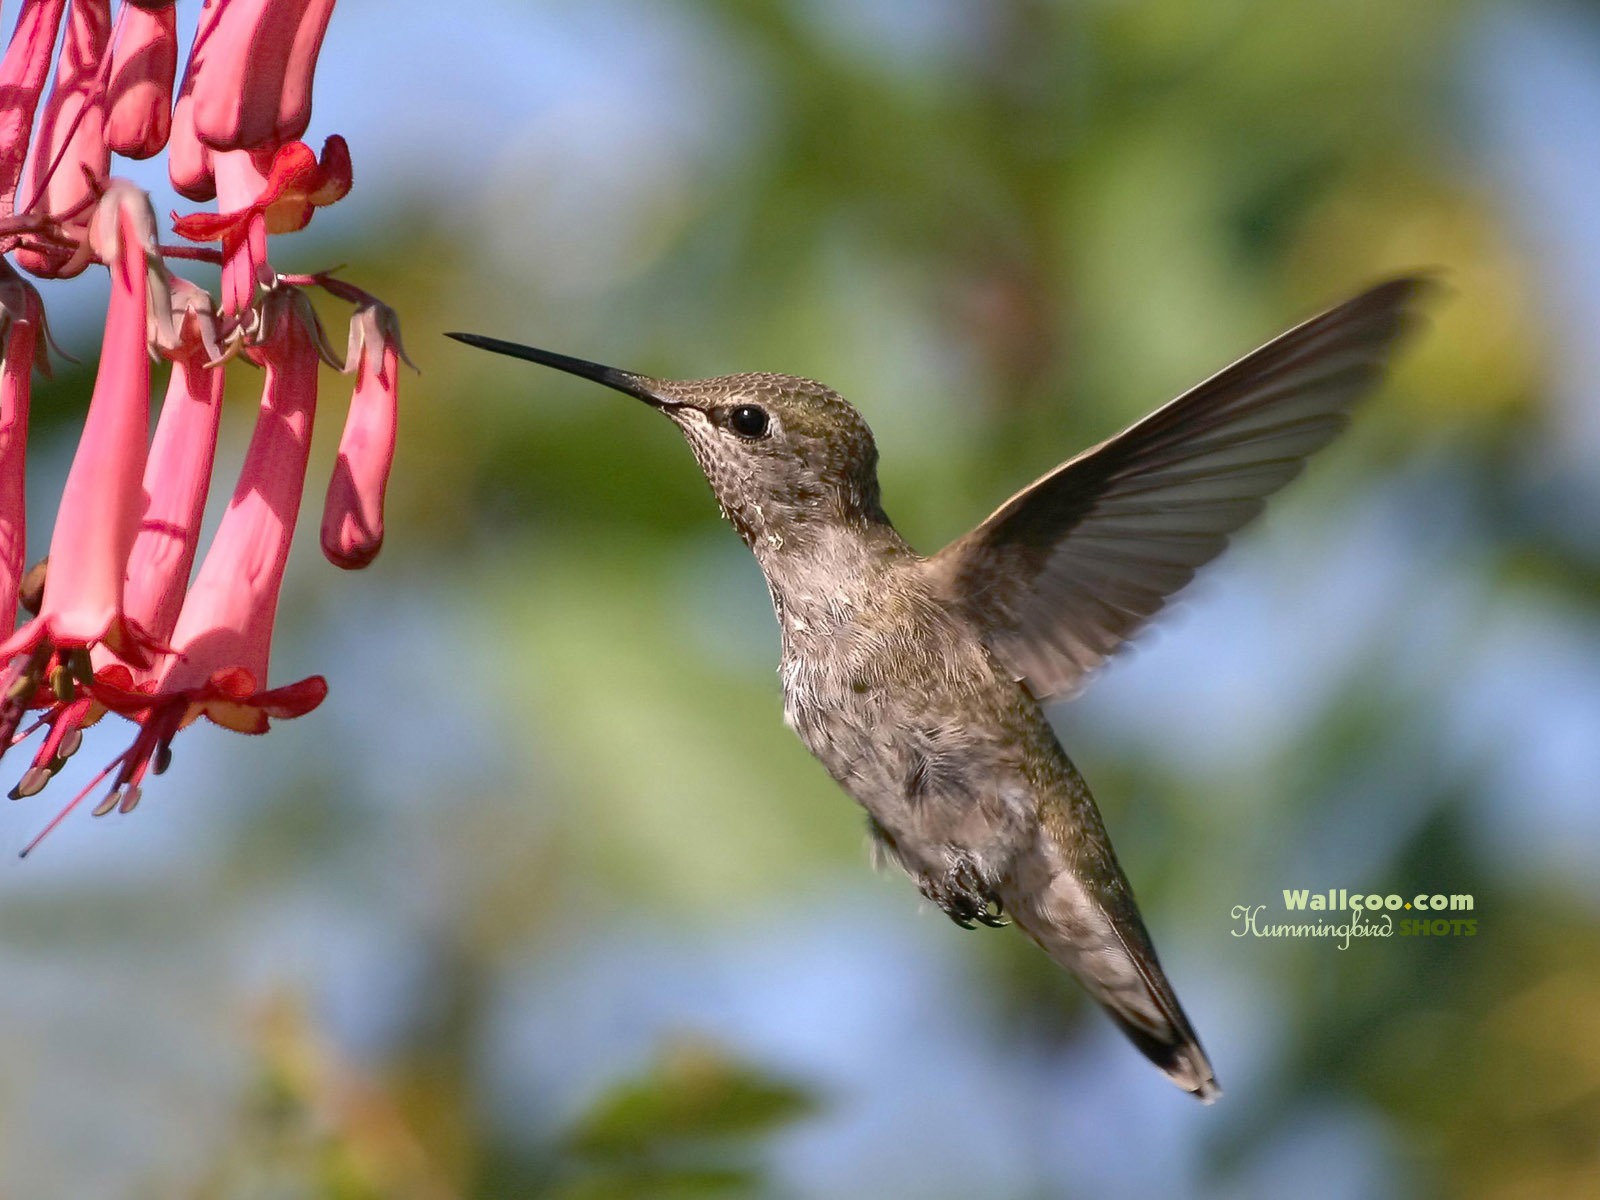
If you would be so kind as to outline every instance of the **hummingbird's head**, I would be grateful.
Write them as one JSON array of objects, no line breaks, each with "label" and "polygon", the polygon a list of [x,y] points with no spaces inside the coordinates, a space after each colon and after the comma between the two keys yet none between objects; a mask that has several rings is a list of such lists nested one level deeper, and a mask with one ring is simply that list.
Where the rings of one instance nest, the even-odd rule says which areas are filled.
[{"label": "hummingbird's head", "polygon": [[588,378],[643,401],[672,420],[686,437],[725,514],[754,549],[805,536],[806,529],[843,523],[884,522],[876,475],[877,452],[871,430],[856,409],[830,388],[806,378],[766,373],[739,374],[691,381],[664,381],[551,352],[471,334],[448,335],[467,344],[531,361]]}]

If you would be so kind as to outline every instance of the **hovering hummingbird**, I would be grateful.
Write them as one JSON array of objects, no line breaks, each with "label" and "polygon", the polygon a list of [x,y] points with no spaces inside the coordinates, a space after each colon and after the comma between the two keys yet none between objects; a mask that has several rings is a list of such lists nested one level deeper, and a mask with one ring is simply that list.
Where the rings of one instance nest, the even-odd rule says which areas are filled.
[{"label": "hovering hummingbird", "polygon": [[1221,1094],[1212,1068],[1164,973],[1088,788],[1053,733],[1040,704],[1077,694],[1091,672],[1128,640],[1346,423],[1349,407],[1374,387],[1415,311],[1424,280],[1406,276],[1380,284],[1271,341],[1109,440],[1071,459],[1018,493],[973,530],[927,558],[899,536],[880,503],[875,440],[859,412],[830,388],[809,379],[763,372],[673,383],[490,337],[453,333],[459,341],[575,374],[636,397],[666,415],[684,434],[727,519],[756,554],[781,628],[784,718],[844,790],[866,808],[871,839],[958,925],[1015,925],[1085,986],[1134,1044],[1178,1085],[1208,1103]]}]

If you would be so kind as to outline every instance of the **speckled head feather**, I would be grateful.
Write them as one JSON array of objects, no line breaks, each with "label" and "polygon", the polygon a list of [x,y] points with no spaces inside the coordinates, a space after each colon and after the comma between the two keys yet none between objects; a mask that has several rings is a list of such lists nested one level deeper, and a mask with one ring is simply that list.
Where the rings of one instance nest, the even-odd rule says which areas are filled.
[{"label": "speckled head feather", "polygon": [[[777,526],[797,526],[795,534],[814,521],[883,523],[876,472],[878,454],[871,430],[857,410],[829,387],[807,378],[767,373],[748,373],[682,382],[652,381],[659,397],[674,402],[662,409],[681,429],[725,513],[748,543],[792,533]],[[740,432],[738,422],[751,408],[764,415],[764,429],[755,436]]]}]

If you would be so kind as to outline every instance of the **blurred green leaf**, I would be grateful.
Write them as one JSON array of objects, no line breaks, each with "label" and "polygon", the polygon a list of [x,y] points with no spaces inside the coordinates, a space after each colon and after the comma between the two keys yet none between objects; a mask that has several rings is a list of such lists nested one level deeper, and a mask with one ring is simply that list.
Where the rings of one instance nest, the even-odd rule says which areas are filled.
[{"label": "blurred green leaf", "polygon": [[618,1084],[578,1120],[567,1141],[572,1151],[595,1160],[649,1158],[673,1155],[687,1144],[724,1139],[748,1139],[767,1133],[816,1111],[816,1100],[806,1089],[770,1077],[699,1041],[682,1041],[669,1046],[646,1076]]}]

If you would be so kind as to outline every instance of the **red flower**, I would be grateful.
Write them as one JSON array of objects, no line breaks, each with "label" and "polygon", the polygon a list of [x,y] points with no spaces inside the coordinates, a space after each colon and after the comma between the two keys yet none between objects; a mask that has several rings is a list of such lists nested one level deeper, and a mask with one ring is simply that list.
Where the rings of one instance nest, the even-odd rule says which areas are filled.
[{"label": "red flower", "polygon": [[346,570],[366,567],[378,554],[384,538],[383,514],[384,494],[396,446],[399,362],[405,358],[396,315],[388,307],[369,300],[352,316],[346,369],[356,372],[356,383],[326,499],[321,534],[323,552],[330,562]]},{"label": "red flower", "polygon": [[[220,670],[244,670],[258,689],[265,684],[278,594],[303,491],[316,398],[322,332],[307,298],[297,288],[281,288],[268,297],[263,314],[263,338],[256,350],[267,371],[257,425],[234,494],[182,606],[173,635],[174,654],[158,679],[158,694],[203,689]],[[243,732],[264,732],[265,715],[242,717],[227,707],[206,712],[216,722]]]},{"label": "red flower", "polygon": [[0,215],[9,216],[14,209],[14,193],[25,161],[36,108],[50,65],[65,0],[25,0],[12,39],[0,64]]},{"label": "red flower", "polygon": [[[98,249],[113,276],[104,346],[82,438],[68,475],[50,546],[50,563],[38,616],[0,645],[0,659],[28,653],[45,642],[58,648],[85,648],[103,642],[121,658],[143,665],[150,648],[149,637],[127,620],[123,610],[123,578],[146,502],[142,482],[146,458],[150,384],[147,332],[151,318],[151,256],[155,254],[154,217],[144,192],[119,181],[105,194],[96,226],[110,224]],[[164,294],[157,301],[157,311],[171,307]]]},{"label": "red flower", "polygon": [[[109,0],[73,0],[68,15],[64,44],[36,138],[31,143],[19,188],[26,211],[37,210],[61,222],[83,217],[95,198],[95,188],[109,176],[109,153],[104,134],[104,95],[100,79],[100,64],[106,53],[110,30]],[[80,273],[91,260],[85,239],[74,252],[53,246],[18,250],[18,262],[31,273],[66,278]]]},{"label": "red flower", "polygon": [[258,154],[245,149],[219,153],[213,161],[220,203],[238,205],[222,213],[173,214],[173,229],[183,238],[196,242],[221,241],[224,264],[224,312],[240,313],[251,304],[256,286],[271,280],[266,261],[266,236],[297,231],[310,222],[314,208],[335,202],[350,191],[353,173],[345,139],[335,134],[327,139],[320,163],[309,146],[297,141],[278,147],[264,176],[258,169]]},{"label": "red flower", "polygon": [[26,447],[33,371],[37,367],[49,371],[44,354],[44,310],[36,290],[0,259],[0,344],[4,347],[0,365],[0,613],[15,613],[25,564],[26,542],[25,505]]},{"label": "red flower", "polygon": [[223,7],[208,38],[203,68],[197,71],[193,90],[195,130],[198,138],[217,151],[251,148],[300,138],[309,120],[312,76],[333,0],[230,0]]},{"label": "red flower", "polygon": [[144,7],[123,3],[115,26],[106,104],[105,139],[111,151],[137,160],[154,156],[166,145],[171,125],[172,97],[177,55],[176,15],[174,6]]},{"label": "red flower", "polygon": [[126,567],[123,602],[126,618],[163,645],[171,640],[193,565],[215,457],[225,377],[219,349],[217,324],[211,297],[193,284],[175,279],[171,282],[177,343],[162,350],[172,363],[168,386],[145,469],[143,486],[148,499]]},{"label": "red flower", "polygon": [[[93,395],[52,530],[49,557],[26,572],[25,455],[33,367],[46,367],[44,313],[37,294],[0,256],[0,615],[24,605],[34,617],[0,643],[0,754],[35,731],[43,735],[12,797],[40,791],[82,743],[82,731],[112,712],[137,724],[136,737],[46,827],[41,837],[109,777],[112,783],[95,812],[134,808],[146,773],[164,770],[176,732],[200,719],[252,735],[315,708],[327,694],[321,675],[273,688],[267,680],[277,604],[304,488],[320,360],[336,361],[298,281],[353,304],[350,364],[357,381],[324,513],[324,550],[343,567],[365,565],[383,542],[383,494],[394,450],[399,332],[394,314],[358,288],[322,275],[285,279],[268,263],[269,237],[304,228],[317,207],[337,201],[351,189],[351,161],[343,138],[328,136],[320,158],[301,140],[310,119],[312,77],[334,0],[205,0],[177,101],[172,103],[177,40],[174,7],[158,0],[124,0],[113,27],[109,0],[25,0],[0,66],[0,250],[38,274],[70,275],[97,261],[110,270],[111,294]],[[224,376],[247,365],[266,371],[256,426],[231,502],[198,569],[194,565],[215,459]],[[167,145],[173,184],[193,200],[217,198],[220,211],[173,218],[177,233],[190,241],[220,243],[220,250],[160,247],[147,195],[109,176],[110,154],[147,158]],[[169,272],[167,259],[221,261],[223,302]],[[152,441],[150,358],[168,358],[172,368]],[[62,46],[34,139],[29,137],[59,39]],[[30,709],[35,724],[17,734]]]},{"label": "red flower", "polygon": [[[28,852],[114,771],[112,783],[96,814],[133,809],[147,771],[164,769],[175,733],[203,716],[222,727],[249,734],[266,733],[272,718],[295,718],[317,707],[326,696],[326,681],[318,675],[275,689],[265,688],[277,601],[303,489],[316,402],[317,373],[323,339],[308,301],[297,288],[280,288],[268,297],[259,354],[267,375],[257,422],[234,494],[183,604],[172,636],[173,648],[156,667],[139,677],[123,663],[115,662],[96,670],[86,698],[53,709],[46,722],[64,722],[69,733],[92,711],[88,700],[139,723],[134,742],[72,799],[23,852]],[[17,790],[21,795],[43,787],[62,757],[54,723],[50,735]]]}]

